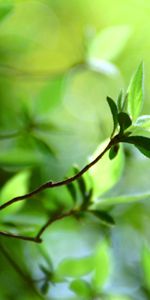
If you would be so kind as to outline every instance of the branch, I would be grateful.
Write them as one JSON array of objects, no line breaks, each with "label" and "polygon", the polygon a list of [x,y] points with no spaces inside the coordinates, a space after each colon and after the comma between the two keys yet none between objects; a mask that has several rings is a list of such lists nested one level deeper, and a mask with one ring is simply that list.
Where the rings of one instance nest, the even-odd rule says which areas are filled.
[{"label": "branch", "polygon": [[38,243],[40,243],[43,241],[39,238],[33,237],[31,237],[20,235],[15,234],[3,231],[0,231],[0,235],[7,237],[12,238],[23,240],[30,241]]},{"label": "branch", "polygon": [[47,189],[56,187],[61,186],[67,185],[72,182],[78,179],[100,160],[103,156],[112,146],[113,145],[117,144],[119,141],[118,135],[115,136],[115,137],[111,139],[106,147],[93,161],[88,164],[76,174],[73,176],[67,179],[61,181],[55,182],[50,181],[46,183],[45,183],[33,191],[24,195],[20,196],[18,196],[12,199],[5,203],[0,206],[0,210],[2,210],[16,202],[21,201],[25,199],[28,199],[43,191]]}]

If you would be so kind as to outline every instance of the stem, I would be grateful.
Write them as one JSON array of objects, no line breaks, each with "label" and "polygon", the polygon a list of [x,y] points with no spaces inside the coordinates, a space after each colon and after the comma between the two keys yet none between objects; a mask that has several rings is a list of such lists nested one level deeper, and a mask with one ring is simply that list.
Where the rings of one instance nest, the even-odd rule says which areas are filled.
[{"label": "stem", "polygon": [[55,182],[50,181],[46,183],[45,183],[33,191],[24,195],[20,196],[18,196],[1,205],[0,208],[0,210],[2,210],[16,202],[31,198],[33,196],[34,196],[40,192],[41,192],[49,188],[53,188],[55,187],[67,185],[72,182],[78,179],[100,160],[103,156],[114,144],[118,143],[118,135],[117,135],[112,139],[111,139],[106,147],[93,161],[88,164],[76,174],[73,176],[67,179],[61,181]]},{"label": "stem", "polygon": [[26,236],[18,235],[12,233],[1,231],[0,230],[0,235],[7,237],[12,238],[23,240],[30,241],[38,243],[42,242],[43,241],[39,238],[35,237],[30,237]]},{"label": "stem", "polygon": [[36,240],[41,240],[41,237],[44,232],[48,227],[49,226],[53,223],[58,220],[60,220],[66,217],[73,216],[71,215],[75,214],[76,211],[75,210],[71,210],[71,211],[64,213],[60,215],[55,216],[54,218],[50,217],[47,222],[43,225],[36,236]]}]

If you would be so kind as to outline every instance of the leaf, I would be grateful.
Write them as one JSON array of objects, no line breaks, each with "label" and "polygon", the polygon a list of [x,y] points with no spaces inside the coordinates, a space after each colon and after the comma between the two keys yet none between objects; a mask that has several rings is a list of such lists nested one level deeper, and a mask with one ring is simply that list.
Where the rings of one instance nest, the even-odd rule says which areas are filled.
[{"label": "leaf", "polygon": [[142,128],[147,130],[150,131],[150,115],[142,115],[144,116],[140,116],[137,120],[135,124],[136,127],[136,125],[141,127],[142,127]]},{"label": "leaf", "polygon": [[133,119],[134,122],[140,114],[142,109],[143,103],[143,63],[141,63],[137,69],[135,73],[131,79],[127,92],[128,94],[128,109],[132,119]]},{"label": "leaf", "polygon": [[117,103],[117,107],[119,112],[121,112],[123,107],[123,102],[124,98],[123,91],[121,90],[118,96]]},{"label": "leaf", "polygon": [[[17,196],[23,195],[27,193],[28,191],[28,185],[30,173],[28,170],[26,170],[15,175],[10,179],[6,182],[6,184],[2,187],[0,195],[0,205],[2,205],[4,203]],[[17,210],[23,205],[23,201],[20,201],[8,207],[7,208],[7,214],[11,212],[11,213]],[[4,212],[5,214],[5,211]]]},{"label": "leaf", "polygon": [[112,146],[109,152],[109,156],[110,160],[114,159],[118,153],[119,149],[119,145],[117,143],[116,145]]},{"label": "leaf", "polygon": [[146,193],[142,194],[142,193],[140,194],[123,195],[112,197],[107,197],[101,198],[97,200],[97,203],[92,204],[90,208],[92,209],[90,210],[98,209],[107,208],[107,207],[121,204],[132,203],[147,200],[150,198],[150,193]]},{"label": "leaf", "polygon": [[141,257],[142,263],[142,265],[144,273],[144,285],[146,285],[146,286],[150,291],[150,249],[146,246],[144,246],[143,248],[142,255],[142,259]]},{"label": "leaf", "polygon": [[124,137],[119,141],[122,142],[128,143],[132,144],[138,148],[140,152],[141,152],[146,156],[149,158],[150,158],[150,138],[141,136],[132,136],[128,137]]},{"label": "leaf", "polygon": [[44,295],[48,293],[49,285],[49,281],[48,283],[47,278],[42,285],[40,289],[42,294],[44,294]]},{"label": "leaf", "polygon": [[116,59],[123,50],[126,45],[128,40],[131,33],[131,30],[129,26],[125,25],[120,25],[122,26],[115,26],[106,28],[102,31],[97,34],[93,39],[93,40],[89,46],[88,52],[87,55],[87,59],[89,60],[93,58],[104,59],[102,60],[110,61]]},{"label": "leaf", "polygon": [[70,183],[66,185],[66,187],[68,190],[71,196],[73,201],[76,202],[77,198],[77,194],[76,189],[74,183]]},{"label": "leaf", "polygon": [[112,115],[113,119],[113,130],[111,135],[112,137],[117,127],[118,123],[118,111],[117,106],[113,99],[112,99],[109,97],[107,97],[107,101],[109,105]]},{"label": "leaf", "polygon": [[92,71],[94,71],[98,73],[103,74],[107,76],[115,76],[119,75],[119,69],[113,64],[105,60],[100,59],[96,58],[90,58],[90,59],[87,63],[88,68]]},{"label": "leaf", "polygon": [[56,155],[54,150],[42,137],[35,135],[32,134],[32,137],[35,142],[35,143],[40,151],[44,154],[49,156],[53,156],[54,157]]},{"label": "leaf", "polygon": [[120,127],[120,133],[123,134],[123,133],[127,128],[131,126],[132,122],[128,114],[124,112],[120,112],[118,115],[118,120]]},{"label": "leaf", "polygon": [[[116,158],[117,159],[111,160],[109,158],[109,153],[107,152],[97,164],[96,164],[88,171],[90,176],[92,177],[93,185],[93,201],[95,201],[97,197],[101,195],[107,191],[115,185],[120,178],[121,177],[124,166],[124,154],[123,149],[121,146],[120,149]],[[90,161],[91,161],[97,157],[102,151],[105,147],[108,141],[105,141],[100,145],[90,159]]]},{"label": "leaf", "polygon": [[82,299],[86,300],[90,299],[89,300],[91,299],[91,289],[89,283],[82,279],[77,279],[73,281],[72,281],[70,285],[70,289],[77,295],[80,297],[82,297]]},{"label": "leaf", "polygon": [[69,277],[78,277],[83,276],[93,271],[94,267],[93,261],[93,257],[91,256],[86,256],[88,257],[78,258],[73,258],[62,261],[59,265],[57,270],[56,271],[56,275],[60,276]]},{"label": "leaf", "polygon": [[9,4],[2,3],[4,4],[0,5],[0,21],[1,21],[6,17],[7,17],[8,14],[12,12],[13,8],[13,5],[9,3]]},{"label": "leaf", "polygon": [[105,211],[95,210],[91,210],[90,212],[98,218],[99,218],[100,222],[101,222],[106,225],[111,226],[115,225],[115,222],[112,216]]},{"label": "leaf", "polygon": [[103,242],[99,244],[96,250],[95,259],[95,270],[94,275],[92,281],[92,286],[95,288],[93,289],[99,293],[100,292],[101,292],[105,283],[108,278],[110,270],[110,260],[109,249],[107,244],[104,240]]}]

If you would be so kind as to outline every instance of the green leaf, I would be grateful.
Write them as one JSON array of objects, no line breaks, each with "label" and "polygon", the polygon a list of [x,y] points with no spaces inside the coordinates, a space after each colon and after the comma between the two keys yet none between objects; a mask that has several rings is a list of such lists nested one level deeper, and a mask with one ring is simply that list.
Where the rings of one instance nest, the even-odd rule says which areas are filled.
[{"label": "green leaf", "polygon": [[33,134],[31,135],[36,144],[38,149],[44,154],[46,155],[55,157],[55,155],[56,155],[54,150],[42,137],[38,135]]},{"label": "green leaf", "polygon": [[119,146],[117,143],[116,145],[112,146],[109,152],[109,156],[110,160],[114,159],[117,155],[119,150]]},{"label": "green leaf", "polygon": [[101,222],[106,225],[111,226],[115,225],[115,222],[112,216],[105,211],[95,210],[91,210],[90,212],[98,218],[99,218],[100,222]]},{"label": "green leaf", "polygon": [[122,26],[115,26],[106,28],[102,31],[97,34],[93,39],[93,40],[89,46],[88,52],[87,55],[88,60],[95,58],[102,59],[106,61],[110,61],[116,59],[123,50],[126,45],[128,40],[131,33],[131,30],[129,26],[125,25],[120,25]]},{"label": "green leaf", "polygon": [[142,252],[142,256],[141,261],[142,259],[142,265],[144,273],[144,283],[149,290],[150,290],[150,249],[146,246],[144,246]]},{"label": "green leaf", "polygon": [[62,261],[59,265],[57,270],[56,271],[56,275],[67,277],[78,277],[83,276],[93,271],[94,269],[93,257],[91,256],[86,256],[88,257],[78,258],[73,258]]},{"label": "green leaf", "polygon": [[121,90],[118,96],[117,101],[117,107],[119,112],[121,112],[123,107],[123,102],[124,98],[123,91]]},{"label": "green leaf", "polygon": [[[28,185],[30,173],[28,170],[19,173],[15,175],[9,180],[6,183],[2,188],[1,190],[0,197],[0,204],[2,205],[4,203],[17,196],[23,195],[27,193],[28,191]],[[7,214],[11,212],[11,213],[19,209],[23,205],[23,201],[20,201],[8,207],[7,208]],[[5,214],[5,209],[4,212]]]},{"label": "green leaf", "polygon": [[139,150],[141,152],[146,156],[149,158],[150,158],[150,138],[141,136],[131,136],[129,137],[123,137],[120,141],[120,142],[129,143],[135,145]]},{"label": "green leaf", "polygon": [[70,183],[66,185],[66,187],[68,190],[71,196],[73,201],[76,202],[77,198],[77,194],[76,189],[74,183]]},{"label": "green leaf", "polygon": [[147,130],[150,131],[150,115],[142,115],[144,116],[140,116],[137,120],[135,124],[136,127],[136,125],[141,127],[142,127],[142,128]]},{"label": "green leaf", "polygon": [[143,103],[143,63],[141,63],[137,69],[131,80],[127,91],[128,95],[128,109],[132,119],[133,119],[134,122],[140,114],[142,109]]},{"label": "green leaf", "polygon": [[117,127],[118,123],[118,111],[117,106],[113,99],[112,99],[109,97],[107,97],[107,101],[109,105],[112,115],[113,119],[113,130],[111,135],[112,137]]},{"label": "green leaf", "polygon": [[123,204],[132,203],[140,201],[148,200],[150,196],[150,193],[146,193],[142,194],[142,193],[140,194],[123,195],[112,197],[107,197],[101,198],[97,200],[97,203],[92,204],[91,209],[91,210],[98,209],[106,208],[110,206],[118,205],[119,204]]},{"label": "green leaf", "polygon": [[109,249],[107,244],[104,240],[103,242],[99,244],[96,250],[95,257],[95,272],[92,281],[92,286],[93,286],[95,291],[99,293],[100,292],[101,292],[105,283],[108,278],[110,270],[110,258]]},{"label": "green leaf", "polygon": [[123,133],[127,128],[131,126],[132,122],[128,114],[124,112],[120,112],[118,115],[118,120],[120,127],[120,133],[123,134]]},{"label": "green leaf", "polygon": [[7,17],[8,14],[12,12],[13,8],[13,5],[12,4],[2,3],[0,6],[0,21],[1,21],[6,17]]},{"label": "green leaf", "polygon": [[[109,153],[107,152],[97,164],[96,164],[88,171],[90,176],[92,177],[93,185],[93,201],[95,201],[97,197],[101,195],[107,191],[115,185],[120,178],[121,177],[124,166],[124,154],[123,149],[121,146],[117,156],[114,160],[110,160],[109,157]],[[107,140],[100,145],[90,159],[90,161],[91,161],[97,157],[102,151],[105,147],[108,142]]]},{"label": "green leaf", "polygon": [[70,289],[77,295],[80,297],[82,297],[82,299],[86,300],[91,299],[91,289],[89,283],[82,279],[77,279],[73,281],[72,281],[70,285]]},{"label": "green leaf", "polygon": [[42,294],[44,294],[44,295],[48,293],[49,285],[49,281],[48,283],[47,278],[42,285],[40,289]]}]

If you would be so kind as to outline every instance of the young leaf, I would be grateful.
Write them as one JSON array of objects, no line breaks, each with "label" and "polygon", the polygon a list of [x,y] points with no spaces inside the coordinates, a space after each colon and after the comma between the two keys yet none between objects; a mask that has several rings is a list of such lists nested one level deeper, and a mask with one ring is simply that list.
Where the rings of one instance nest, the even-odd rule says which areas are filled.
[{"label": "young leaf", "polygon": [[112,137],[117,127],[118,123],[118,111],[117,106],[113,99],[112,99],[109,97],[107,97],[107,101],[109,105],[112,115],[113,119],[113,130],[111,135]]},{"label": "young leaf", "polygon": [[143,104],[143,64],[141,63],[135,73],[131,80],[127,91],[128,95],[128,110],[134,122],[140,114]]},{"label": "young leaf", "polygon": [[105,29],[97,34],[90,43],[87,55],[88,60],[90,60],[93,58],[102,59],[106,61],[110,61],[113,60],[118,57],[118,56],[122,51],[126,45],[128,40],[131,33],[131,28],[127,25],[121,25],[117,26],[114,26],[105,28]]},{"label": "young leaf", "polygon": [[150,115],[142,115],[144,116],[140,116],[137,120],[135,125],[142,127],[142,128],[147,130],[150,131]]},{"label": "young leaf", "polygon": [[122,142],[129,143],[135,145],[139,150],[141,152],[146,156],[149,158],[150,158],[150,138],[141,136],[131,136],[129,137],[124,137],[119,141]]},{"label": "young leaf", "polygon": [[117,107],[119,112],[123,111],[122,110],[123,104],[123,97],[124,99],[123,91],[121,90],[118,96],[117,103]]},{"label": "young leaf", "polygon": [[104,240],[103,242],[99,244],[96,250],[95,259],[95,272],[92,281],[92,285],[97,293],[101,292],[105,283],[108,278],[110,270],[110,260],[109,249],[107,244]]},{"label": "young leaf", "polygon": [[77,194],[76,189],[74,183],[70,183],[67,185],[66,186],[71,196],[73,201],[76,202],[77,198]]},{"label": "young leaf", "polygon": [[109,156],[110,160],[114,159],[118,153],[119,147],[119,145],[117,144],[113,146],[112,146],[109,152]]},{"label": "young leaf", "polygon": [[99,218],[100,222],[104,223],[106,225],[111,226],[115,225],[115,222],[111,215],[106,212],[107,211],[97,210],[91,210],[93,211],[89,211],[98,218]]},{"label": "young leaf", "polygon": [[80,297],[82,297],[82,299],[89,300],[87,299],[91,299],[91,289],[89,283],[82,279],[77,279],[73,281],[72,281],[70,285],[70,289],[77,295]]},{"label": "young leaf", "polygon": [[120,127],[120,133],[123,134],[123,133],[127,128],[131,126],[132,122],[128,114],[124,112],[120,112],[118,115],[118,120]]}]

